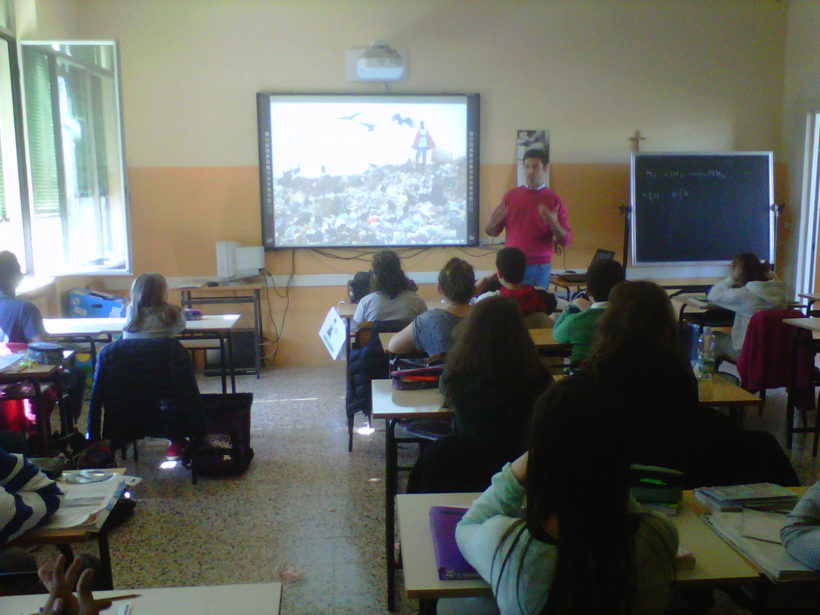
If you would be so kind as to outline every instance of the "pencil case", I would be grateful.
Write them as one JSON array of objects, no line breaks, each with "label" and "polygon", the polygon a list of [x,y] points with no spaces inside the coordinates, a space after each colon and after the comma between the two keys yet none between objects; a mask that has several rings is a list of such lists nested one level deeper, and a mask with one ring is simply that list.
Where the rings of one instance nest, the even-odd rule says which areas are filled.
[{"label": "pencil case", "polygon": [[394,371],[390,373],[393,388],[397,390],[409,390],[432,389],[438,387],[440,378],[443,371],[443,366],[438,366],[399,370]]}]

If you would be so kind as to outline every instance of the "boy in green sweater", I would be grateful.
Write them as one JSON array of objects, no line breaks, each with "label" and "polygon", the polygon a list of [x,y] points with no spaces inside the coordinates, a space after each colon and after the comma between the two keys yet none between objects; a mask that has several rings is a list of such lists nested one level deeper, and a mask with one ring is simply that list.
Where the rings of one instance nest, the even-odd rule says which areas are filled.
[{"label": "boy in green sweater", "polygon": [[605,259],[592,264],[586,274],[587,283],[586,294],[592,302],[577,299],[563,311],[555,324],[553,334],[556,341],[560,343],[572,344],[571,365],[576,366],[585,359],[595,339],[598,320],[608,306],[608,299],[611,289],[625,277],[623,268],[619,262],[613,259]]}]

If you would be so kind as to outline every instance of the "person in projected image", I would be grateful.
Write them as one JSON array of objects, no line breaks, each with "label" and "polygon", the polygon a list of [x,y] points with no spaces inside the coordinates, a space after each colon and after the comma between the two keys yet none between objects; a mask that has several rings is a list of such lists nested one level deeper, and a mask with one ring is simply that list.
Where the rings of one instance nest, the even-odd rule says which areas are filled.
[{"label": "person in projected image", "polygon": [[426,166],[428,152],[434,149],[435,145],[432,136],[425,126],[425,122],[421,120],[419,128],[416,133],[412,146],[416,151],[415,159],[416,165]]},{"label": "person in projected image", "polygon": [[[527,258],[527,267],[523,283],[546,289],[550,281],[552,253],[571,243],[572,231],[568,222],[567,209],[560,197],[544,185],[548,169],[548,158],[545,150],[531,149],[524,154],[523,165],[526,178],[525,184],[507,192],[487,223],[485,230],[489,236],[496,237],[506,228],[505,246],[521,248]],[[483,279],[479,284],[479,290],[483,289]]]}]

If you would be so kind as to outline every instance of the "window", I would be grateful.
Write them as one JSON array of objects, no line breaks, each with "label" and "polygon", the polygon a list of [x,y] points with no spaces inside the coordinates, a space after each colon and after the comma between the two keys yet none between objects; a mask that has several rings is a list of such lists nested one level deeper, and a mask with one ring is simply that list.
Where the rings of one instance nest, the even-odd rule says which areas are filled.
[{"label": "window", "polygon": [[35,272],[40,273],[127,272],[129,268],[126,197],[121,139],[116,51],[114,42],[24,43],[22,47],[23,82],[30,175],[30,231]]},{"label": "window", "polygon": [[[23,205],[26,201],[25,194],[25,173],[22,143],[22,116],[20,112],[20,98],[16,50],[13,38],[0,27],[0,249],[9,250],[15,253],[24,269],[29,270],[30,255],[25,230],[27,224],[24,218],[27,213]],[[0,25],[6,25],[9,16],[6,3],[0,0]]]}]

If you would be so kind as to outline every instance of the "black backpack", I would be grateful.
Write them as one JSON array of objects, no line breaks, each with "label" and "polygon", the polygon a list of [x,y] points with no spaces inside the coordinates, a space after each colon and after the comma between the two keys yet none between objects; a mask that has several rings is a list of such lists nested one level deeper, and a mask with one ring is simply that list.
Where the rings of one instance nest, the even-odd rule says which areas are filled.
[{"label": "black backpack", "polygon": [[235,476],[244,473],[248,468],[255,453],[250,445],[250,427],[253,393],[238,393],[236,394],[202,394],[202,398],[206,430],[206,434],[193,454],[191,460],[194,472],[198,475],[207,476]]}]

